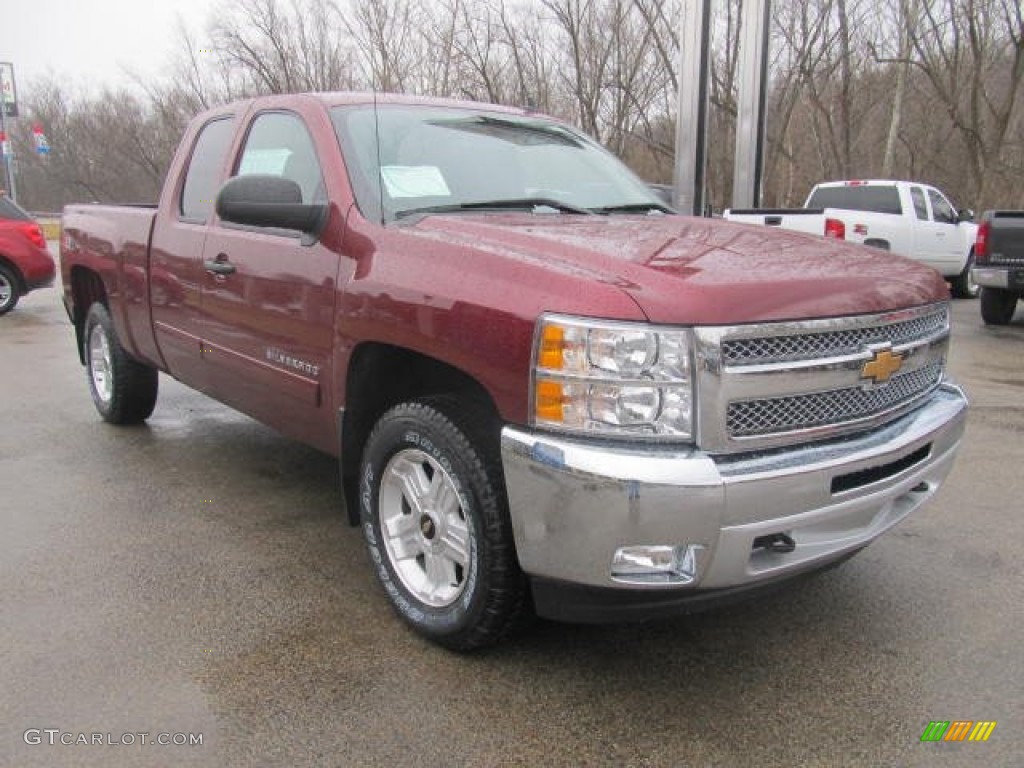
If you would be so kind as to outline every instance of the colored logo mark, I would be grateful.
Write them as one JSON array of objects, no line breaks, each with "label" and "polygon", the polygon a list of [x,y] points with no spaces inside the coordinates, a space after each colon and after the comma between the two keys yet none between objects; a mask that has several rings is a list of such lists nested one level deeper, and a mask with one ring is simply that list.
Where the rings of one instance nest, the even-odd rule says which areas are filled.
[{"label": "colored logo mark", "polygon": [[870,379],[876,385],[887,382],[893,374],[900,370],[903,360],[902,355],[892,353],[889,349],[874,350],[873,357],[861,367],[861,378]]},{"label": "colored logo mark", "polygon": [[920,738],[920,742],[937,742],[941,741],[952,742],[974,741],[979,742],[987,741],[997,725],[997,721],[930,721]]}]

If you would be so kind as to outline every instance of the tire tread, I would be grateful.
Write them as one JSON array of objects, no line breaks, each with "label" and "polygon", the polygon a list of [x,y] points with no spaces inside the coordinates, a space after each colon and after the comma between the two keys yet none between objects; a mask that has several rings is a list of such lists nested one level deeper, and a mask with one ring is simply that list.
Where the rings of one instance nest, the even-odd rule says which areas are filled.
[{"label": "tire tread", "polygon": [[973,249],[969,255],[965,266],[962,272],[951,280],[952,295],[956,298],[967,299],[977,298],[979,294],[979,287],[971,282],[970,271],[974,266],[975,260]]},{"label": "tire tread", "polygon": [[475,488],[480,489],[479,508],[484,541],[478,543],[487,548],[488,565],[485,574],[487,581],[485,602],[477,620],[459,632],[445,635],[424,632],[423,628],[411,622],[412,627],[442,646],[458,651],[470,651],[490,646],[528,623],[533,615],[528,582],[518,565],[510,517],[508,512],[497,432],[493,421],[483,410],[449,396],[436,396],[400,404],[386,413],[374,428],[367,443],[369,454],[381,432],[397,419],[410,419],[428,427],[448,441],[466,463]]},{"label": "tire tread", "polygon": [[0,274],[11,285],[11,297],[6,303],[0,306],[0,316],[12,311],[17,305],[21,297],[21,283],[17,274],[5,264],[0,264]]},{"label": "tire tread", "polygon": [[[156,404],[158,393],[158,373],[156,369],[132,358],[122,346],[117,336],[108,309],[98,301],[91,306],[86,317],[82,343],[86,346],[86,368],[91,393],[98,412],[109,424],[128,425],[144,422],[152,413]],[[88,341],[92,327],[99,323],[104,329],[111,349],[113,386],[112,397],[108,408],[100,401],[93,388],[91,371],[89,367]]]},{"label": "tire tread", "polygon": [[1015,313],[1018,298],[1017,294],[1005,289],[995,288],[985,286],[981,288],[980,303],[981,316],[986,325],[1005,325],[1010,323]]}]

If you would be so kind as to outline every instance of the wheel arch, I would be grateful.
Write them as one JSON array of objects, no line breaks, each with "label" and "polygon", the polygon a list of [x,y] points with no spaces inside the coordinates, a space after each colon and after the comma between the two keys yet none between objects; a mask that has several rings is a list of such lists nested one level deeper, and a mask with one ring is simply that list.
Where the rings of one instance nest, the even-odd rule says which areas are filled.
[{"label": "wheel arch", "polygon": [[358,472],[365,444],[375,424],[388,410],[402,402],[440,395],[455,396],[494,421],[495,446],[499,437],[500,416],[494,400],[484,386],[470,374],[448,363],[405,348],[374,342],[364,342],[353,351],[346,374],[345,407],[339,419],[340,467],[348,519],[353,526],[358,525]]},{"label": "wheel arch", "polygon": [[72,304],[72,321],[75,329],[76,339],[80,362],[84,365],[85,361],[83,338],[85,320],[92,304],[99,302],[109,309],[106,290],[102,279],[98,273],[86,267],[76,265],[71,268],[70,275],[70,280]]},{"label": "wheel arch", "polygon": [[955,298],[977,298],[980,294],[980,288],[973,280],[971,273],[975,263],[975,250],[973,244],[968,251],[964,266],[960,273],[947,279],[950,283],[952,294]]}]

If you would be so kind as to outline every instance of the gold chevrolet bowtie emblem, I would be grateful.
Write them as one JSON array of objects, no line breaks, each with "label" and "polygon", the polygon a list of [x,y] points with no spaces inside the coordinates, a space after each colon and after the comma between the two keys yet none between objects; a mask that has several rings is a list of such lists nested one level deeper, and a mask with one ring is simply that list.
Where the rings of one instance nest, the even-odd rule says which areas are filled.
[{"label": "gold chevrolet bowtie emblem", "polygon": [[894,354],[888,349],[874,351],[873,358],[865,362],[861,369],[861,378],[871,379],[874,384],[884,383],[901,368],[903,360],[902,355]]}]

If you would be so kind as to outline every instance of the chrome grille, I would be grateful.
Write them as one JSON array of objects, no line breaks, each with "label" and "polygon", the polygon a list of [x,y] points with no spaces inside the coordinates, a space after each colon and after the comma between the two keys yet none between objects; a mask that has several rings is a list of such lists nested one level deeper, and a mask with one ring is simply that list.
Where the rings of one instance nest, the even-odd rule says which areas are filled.
[{"label": "chrome grille", "polygon": [[[801,444],[811,440],[826,440],[879,426],[914,408],[942,384],[949,341],[950,314],[947,301],[883,313],[741,325],[694,328],[696,346],[698,445],[710,453],[739,453]],[[878,360],[883,351],[900,360],[899,369],[884,383],[869,387],[863,373],[867,363]]]},{"label": "chrome grille", "polygon": [[725,365],[738,366],[803,360],[857,354],[869,344],[888,341],[895,346],[933,337],[949,328],[949,311],[947,306],[940,306],[933,311],[910,319],[871,327],[852,328],[826,332],[728,340],[722,344],[722,360]]},{"label": "chrome grille", "polygon": [[729,403],[727,410],[727,431],[731,437],[745,437],[785,432],[853,421],[878,414],[905,404],[922,395],[940,383],[943,373],[943,360],[937,360],[917,370],[893,376],[888,383],[880,387],[866,390],[859,386],[823,392]]}]

